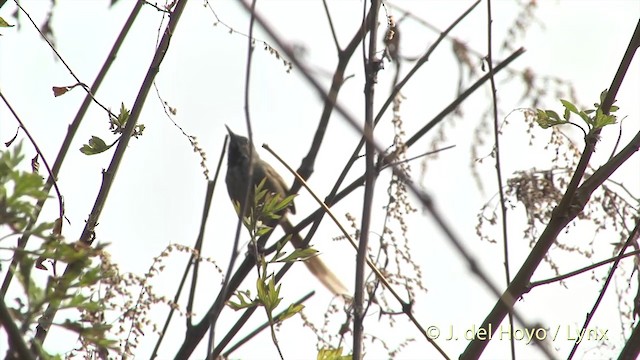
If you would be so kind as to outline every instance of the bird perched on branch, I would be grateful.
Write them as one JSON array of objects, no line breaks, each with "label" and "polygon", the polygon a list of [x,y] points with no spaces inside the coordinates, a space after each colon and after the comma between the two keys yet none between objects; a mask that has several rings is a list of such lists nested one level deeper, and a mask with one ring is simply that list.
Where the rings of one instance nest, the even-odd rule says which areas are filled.
[{"label": "bird perched on branch", "polygon": [[[288,188],[280,175],[267,163],[260,158],[252,144],[244,137],[236,134],[227,126],[230,138],[228,149],[228,157],[226,182],[229,195],[233,203],[241,204],[244,200],[247,188],[250,192],[248,202],[253,202],[255,187],[264,180],[263,188],[273,196],[278,196],[281,200],[286,197]],[[310,272],[319,279],[321,283],[335,295],[348,295],[347,289],[336,276],[319,257],[315,256],[304,261]],[[286,216],[288,210],[295,214],[295,209],[292,205],[283,210],[277,224],[266,224],[273,227],[280,225],[286,233],[291,235],[290,241],[295,248],[303,248],[303,240]],[[250,165],[253,169],[252,178],[248,178]]]}]

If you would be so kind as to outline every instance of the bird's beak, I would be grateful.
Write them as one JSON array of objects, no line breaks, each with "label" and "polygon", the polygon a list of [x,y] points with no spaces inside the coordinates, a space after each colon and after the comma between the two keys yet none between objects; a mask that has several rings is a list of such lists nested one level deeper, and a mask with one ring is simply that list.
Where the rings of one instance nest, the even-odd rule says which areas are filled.
[{"label": "bird's beak", "polygon": [[235,135],[227,125],[225,123],[225,127],[226,127],[228,132],[231,137],[235,137]]}]

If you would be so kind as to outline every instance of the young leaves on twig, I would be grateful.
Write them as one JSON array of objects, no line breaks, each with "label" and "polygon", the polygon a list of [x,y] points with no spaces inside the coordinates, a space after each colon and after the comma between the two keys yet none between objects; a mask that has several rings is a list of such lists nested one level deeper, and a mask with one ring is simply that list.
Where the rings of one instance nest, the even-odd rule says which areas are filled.
[{"label": "young leaves on twig", "polygon": [[[558,113],[552,110],[547,110],[537,109],[535,122],[536,121],[539,126],[545,129],[553,126],[571,123],[572,125],[580,126],[571,122],[570,119],[572,113],[578,115],[583,122],[587,125],[589,131],[602,128],[602,127],[616,123],[616,116],[611,114],[605,114],[601,107],[601,104],[608,93],[605,89],[600,96],[600,103],[594,103],[594,109],[579,110],[576,105],[567,100],[560,100],[564,108],[563,116],[561,119]],[[611,106],[610,113],[616,112],[619,108],[616,106]]]}]

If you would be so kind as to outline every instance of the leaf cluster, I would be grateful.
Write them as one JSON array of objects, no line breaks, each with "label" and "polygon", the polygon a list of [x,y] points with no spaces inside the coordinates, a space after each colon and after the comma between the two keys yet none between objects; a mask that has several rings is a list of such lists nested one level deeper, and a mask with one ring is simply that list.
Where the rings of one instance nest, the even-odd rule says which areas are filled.
[{"label": "leaf cluster", "polygon": [[[98,244],[95,248],[80,242],[64,243],[60,230],[62,219],[51,222],[43,222],[31,227],[29,233],[44,240],[36,250],[13,249],[15,265],[10,268],[21,285],[23,296],[17,296],[14,300],[16,305],[9,309],[12,321],[16,322],[22,334],[31,331],[45,313],[49,304],[58,304],[60,309],[70,309],[78,312],[77,320],[67,319],[56,325],[77,333],[82,343],[104,352],[115,347],[116,341],[108,338],[107,333],[112,327],[102,321],[106,306],[102,301],[92,299],[89,291],[111,276],[110,272],[103,267],[100,258],[106,245]],[[0,152],[0,229],[10,229],[9,236],[16,235],[24,236],[29,224],[36,221],[37,208],[36,201],[47,198],[42,177],[34,171],[20,171],[20,165],[24,158],[21,141],[11,149]],[[47,269],[42,265],[45,260],[52,263],[54,268],[57,263],[75,264],[76,271],[58,275],[54,270],[43,285],[36,281],[37,275],[33,269]],[[35,344],[44,358],[53,358],[41,349],[41,344]],[[62,292],[58,289],[68,289]]]},{"label": "leaf cluster", "polygon": [[[600,96],[600,103],[594,103],[594,109],[579,110],[576,105],[567,100],[560,100],[564,108],[563,117],[561,118],[558,113],[552,110],[547,110],[537,109],[535,120],[539,126],[545,129],[553,126],[571,123],[570,120],[572,113],[578,115],[583,122],[587,125],[589,131],[600,129],[605,126],[617,123],[616,122],[616,115],[605,114],[601,107],[601,104],[604,100],[608,91],[604,90]],[[620,109],[616,106],[611,106],[610,111],[612,113]]]},{"label": "leaf cluster", "polygon": [[[81,152],[86,155],[95,155],[107,151],[116,144],[118,140],[109,145],[104,140],[94,134],[89,141],[80,148]],[[125,127],[129,119],[130,111],[122,104],[118,116],[110,118],[110,131],[115,135],[122,135]],[[132,134],[133,137],[137,138],[141,136],[145,128],[144,124],[137,124]]]},{"label": "leaf cluster", "polygon": [[[44,199],[48,196],[43,190],[44,183],[42,177],[38,174],[34,172],[20,170],[19,165],[24,159],[22,152],[22,143],[20,142],[13,149],[13,151],[4,151],[0,152],[0,226],[8,226],[11,231],[11,235],[17,234],[24,230],[29,222],[35,221],[36,201]],[[31,229],[30,233],[42,238],[49,238],[43,233],[53,227],[53,223],[41,223]]]}]

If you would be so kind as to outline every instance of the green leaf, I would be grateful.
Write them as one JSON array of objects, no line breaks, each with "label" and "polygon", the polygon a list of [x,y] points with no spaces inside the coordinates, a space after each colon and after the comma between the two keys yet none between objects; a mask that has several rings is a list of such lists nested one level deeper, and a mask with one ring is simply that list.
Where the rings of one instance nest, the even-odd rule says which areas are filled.
[{"label": "green leaf", "polygon": [[96,136],[92,136],[88,143],[83,145],[80,149],[81,152],[86,155],[93,155],[101,153],[111,148],[115,144],[108,145],[100,138]]},{"label": "green leaf", "polygon": [[267,226],[262,226],[257,230],[256,235],[257,237],[261,237],[261,236],[265,235],[270,232],[272,228]]},{"label": "green leaf", "polygon": [[342,353],[343,349],[341,347],[336,349],[330,348],[324,348],[319,350],[317,356],[317,360],[351,360],[353,356],[349,355],[342,355]]},{"label": "green leaf", "polygon": [[295,197],[295,195],[291,195],[286,197],[277,204],[273,210],[275,212],[279,212],[284,209],[290,206],[292,203]]},{"label": "green leaf", "polygon": [[546,110],[545,112],[548,117],[553,120],[557,121],[561,121],[560,117],[559,116],[555,111],[551,110]]},{"label": "green leaf", "polygon": [[551,110],[545,110],[537,109],[535,120],[538,125],[544,129],[557,125],[562,124],[566,124],[568,121],[561,120],[559,116],[555,111]]},{"label": "green leaf", "polygon": [[253,300],[249,300],[251,297],[250,290],[244,291],[237,291],[234,295],[238,298],[238,302],[234,302],[230,300],[226,302],[228,306],[237,311],[243,309],[255,306],[258,304]]},{"label": "green leaf", "polygon": [[78,309],[82,309],[89,312],[93,312],[104,311],[105,309],[104,303],[99,301],[88,301],[77,306]]},{"label": "green leaf", "polygon": [[594,122],[594,128],[601,128],[608,125],[615,124],[616,122],[616,116],[614,115],[608,115],[604,114],[602,110],[598,109],[596,112],[596,114]]},{"label": "green leaf", "polygon": [[276,286],[274,277],[270,275],[268,283],[268,289],[266,301],[264,304],[267,309],[271,312],[279,305],[282,299],[279,295],[281,287],[281,283]]},{"label": "green leaf", "polygon": [[317,256],[319,252],[316,250],[312,248],[305,248],[303,249],[297,249],[289,255],[283,259],[276,261],[277,262],[281,262],[285,263],[297,261],[303,261],[313,257]]},{"label": "green leaf", "polygon": [[606,89],[602,91],[600,95],[600,103],[601,105],[604,101],[608,93],[608,89]]},{"label": "green leaf", "polygon": [[257,298],[264,304],[265,300],[269,297],[267,295],[268,289],[267,291],[268,287],[264,282],[262,278],[258,278],[256,282]]},{"label": "green leaf", "polygon": [[575,105],[570,102],[566,100],[560,99],[560,101],[565,108],[574,113],[578,114],[579,112],[579,111]]},{"label": "green leaf", "polygon": [[256,286],[258,294],[257,295],[258,299],[263,306],[265,306],[266,310],[270,313],[278,306],[282,298],[279,298],[279,294],[281,285],[276,285],[274,276],[269,276],[268,280],[261,278],[257,279]]},{"label": "green leaf", "polygon": [[300,304],[292,304],[279,316],[278,320],[279,322],[283,322],[285,320],[294,316],[299,313],[304,309],[304,305]]},{"label": "green leaf", "polygon": [[5,21],[1,16],[0,19],[0,27],[12,27],[15,25],[11,25]]},{"label": "green leaf", "polygon": [[114,134],[118,134],[123,132],[122,131],[126,124],[129,118],[130,113],[128,109],[124,106],[124,103],[121,103],[121,106],[120,111],[118,115],[115,119],[111,118],[111,126],[110,128]]},{"label": "green leaf", "polygon": [[570,108],[565,107],[564,113],[563,116],[566,121],[569,121],[570,120],[570,116],[571,112],[569,109]]}]

